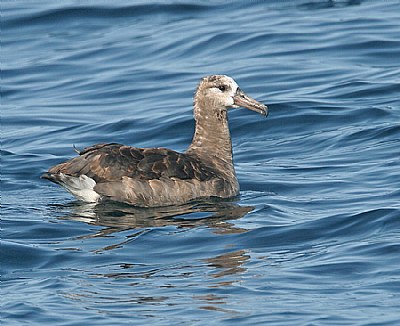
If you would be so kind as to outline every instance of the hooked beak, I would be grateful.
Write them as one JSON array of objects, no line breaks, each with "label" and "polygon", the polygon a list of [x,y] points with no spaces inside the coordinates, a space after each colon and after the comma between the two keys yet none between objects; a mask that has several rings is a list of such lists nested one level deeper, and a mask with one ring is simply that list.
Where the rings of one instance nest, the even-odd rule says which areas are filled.
[{"label": "hooked beak", "polygon": [[239,88],[238,88],[233,98],[234,102],[234,105],[243,107],[252,110],[261,114],[265,116],[266,118],[268,115],[268,107],[265,105],[261,103],[250,97],[246,94]]}]

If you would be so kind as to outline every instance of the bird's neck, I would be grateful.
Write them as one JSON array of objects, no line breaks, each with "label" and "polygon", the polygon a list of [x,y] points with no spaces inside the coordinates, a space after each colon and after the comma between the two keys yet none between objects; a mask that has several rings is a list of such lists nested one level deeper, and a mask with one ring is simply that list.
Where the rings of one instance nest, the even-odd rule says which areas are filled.
[{"label": "bird's neck", "polygon": [[195,125],[195,133],[191,144],[187,150],[187,154],[194,154],[204,161],[214,162],[226,171],[228,171],[234,174],[232,151],[232,146],[228,122],[228,118],[226,109],[216,110],[204,110],[209,105],[216,105],[213,103],[201,102],[195,99],[194,107]]}]

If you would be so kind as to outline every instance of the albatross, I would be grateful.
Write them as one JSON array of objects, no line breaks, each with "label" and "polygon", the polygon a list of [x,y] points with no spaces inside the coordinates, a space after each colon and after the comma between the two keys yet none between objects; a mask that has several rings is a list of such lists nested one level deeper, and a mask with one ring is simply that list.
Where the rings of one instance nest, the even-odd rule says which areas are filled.
[{"label": "albatross", "polygon": [[267,116],[268,112],[267,106],[250,97],[240,89],[238,85],[231,77],[224,75],[211,75],[201,79],[194,96],[194,108],[195,130],[193,139],[186,151],[182,153],[166,148],[138,148],[115,143],[98,144],[76,152],[80,155],[50,168],[42,177],[62,186],[78,199],[85,202],[99,202],[105,200],[121,202],[141,207],[151,207],[177,205],[196,199],[213,197],[228,198],[239,196],[239,185],[233,163],[231,136],[229,131],[227,109],[243,107]]}]

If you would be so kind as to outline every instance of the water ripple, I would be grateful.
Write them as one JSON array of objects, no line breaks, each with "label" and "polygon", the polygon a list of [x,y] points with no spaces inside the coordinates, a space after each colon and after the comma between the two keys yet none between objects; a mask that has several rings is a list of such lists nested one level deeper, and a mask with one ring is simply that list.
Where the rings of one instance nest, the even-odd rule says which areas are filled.
[{"label": "water ripple", "polygon": [[[400,176],[398,151],[400,140],[399,71],[398,62],[400,51],[399,1],[275,1],[246,4],[240,1],[205,2],[201,4],[156,2],[51,2],[43,0],[41,6],[13,1],[2,2],[2,139],[1,154],[2,224],[1,269],[4,303],[2,321],[5,326],[25,323],[61,325],[84,324],[104,325],[137,323],[166,324],[243,324],[305,324],[398,325],[399,259]],[[192,97],[199,78],[212,72],[232,75],[247,93],[266,103],[271,111],[267,120],[245,110],[232,110],[229,114],[237,176],[241,186],[241,197],[231,201],[194,202],[183,206],[147,210],[118,204],[88,205],[77,202],[69,194],[38,178],[48,167],[74,156],[73,145],[80,149],[98,142],[116,142],[138,146],[162,146],[184,151],[193,136]]]}]

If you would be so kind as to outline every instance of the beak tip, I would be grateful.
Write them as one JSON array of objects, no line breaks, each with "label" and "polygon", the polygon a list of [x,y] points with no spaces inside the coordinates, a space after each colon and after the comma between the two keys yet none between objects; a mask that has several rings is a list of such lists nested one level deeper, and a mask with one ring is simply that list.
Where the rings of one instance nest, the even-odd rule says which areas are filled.
[{"label": "beak tip", "polygon": [[262,107],[260,114],[264,116],[266,118],[268,117],[269,113],[269,108],[265,105],[263,105],[263,109]]},{"label": "beak tip", "polygon": [[269,113],[268,106],[257,101],[247,95],[242,91],[238,88],[236,92],[236,94],[233,98],[233,100],[234,104],[238,107],[243,107],[254,111],[259,113],[264,116],[267,117]]}]

